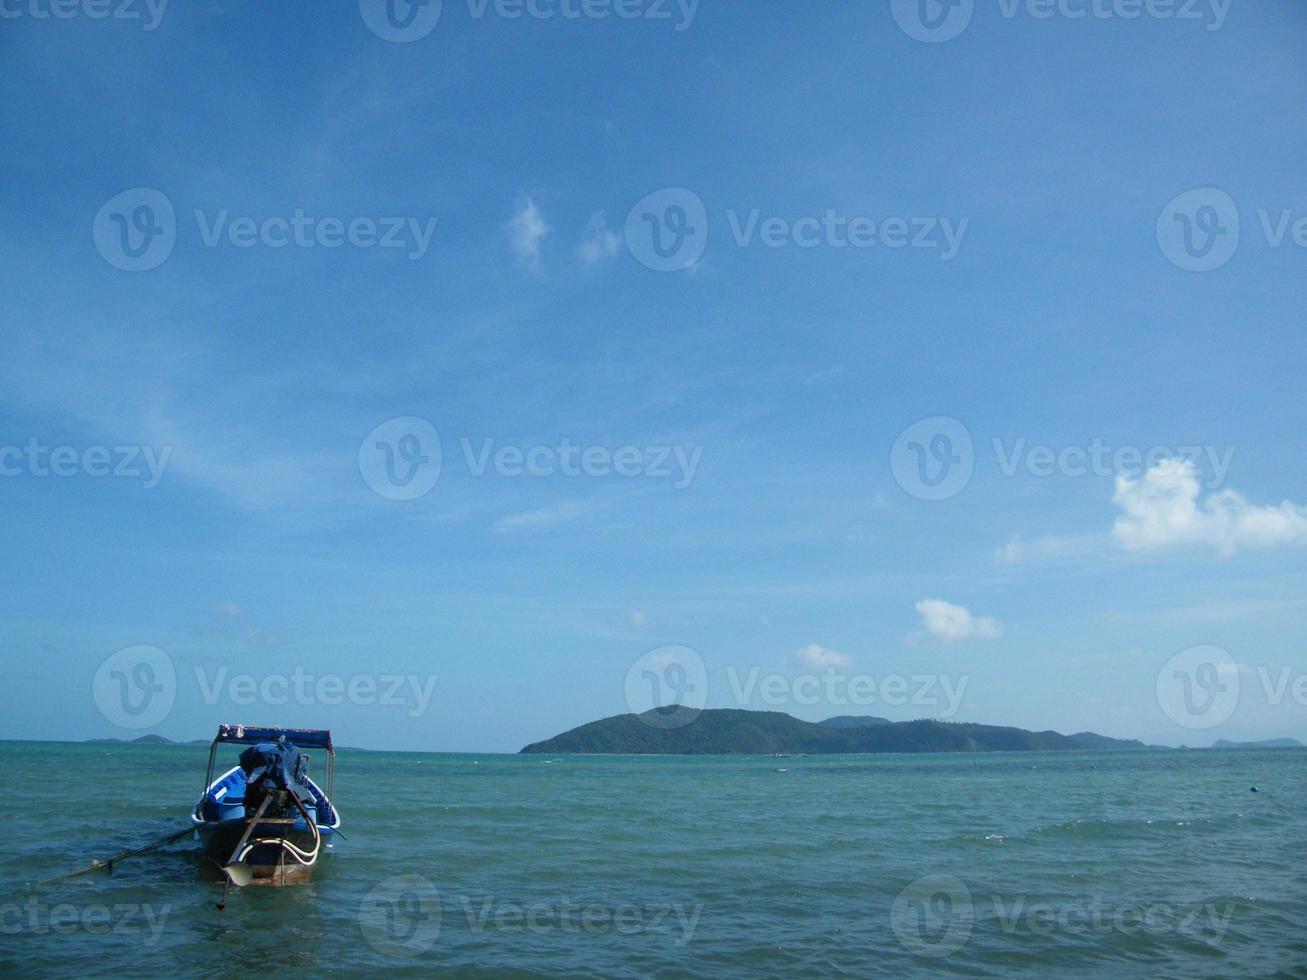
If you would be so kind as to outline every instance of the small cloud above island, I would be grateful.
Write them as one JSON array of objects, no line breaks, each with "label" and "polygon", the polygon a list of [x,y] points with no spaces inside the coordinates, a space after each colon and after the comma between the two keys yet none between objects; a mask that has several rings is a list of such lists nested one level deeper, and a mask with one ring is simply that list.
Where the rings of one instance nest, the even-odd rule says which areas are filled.
[{"label": "small cloud above island", "polygon": [[807,645],[796,651],[791,655],[792,659],[805,666],[812,668],[845,667],[851,666],[852,662],[851,658],[844,654],[813,643]]},{"label": "small cloud above island", "polygon": [[994,639],[1002,635],[1003,625],[995,618],[984,616],[974,616],[967,608],[938,599],[924,599],[915,604],[915,608],[921,619],[922,631],[910,634],[908,639],[917,639],[924,635],[939,642],[951,643],[975,638],[984,639]]}]

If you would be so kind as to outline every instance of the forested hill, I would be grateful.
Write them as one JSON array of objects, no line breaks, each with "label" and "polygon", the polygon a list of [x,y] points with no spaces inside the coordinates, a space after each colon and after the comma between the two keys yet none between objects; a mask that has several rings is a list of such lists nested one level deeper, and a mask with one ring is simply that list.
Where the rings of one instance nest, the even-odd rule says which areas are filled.
[{"label": "forested hill", "polygon": [[784,713],[730,709],[704,709],[687,724],[674,724],[690,716],[680,716],[655,709],[642,715],[626,714],[592,722],[522,749],[522,753],[577,754],[786,754],[1075,750],[1137,749],[1147,747],[1139,741],[1114,739],[1088,732],[1068,736],[1052,731],[1034,732],[1012,727],[927,720],[893,722],[873,717],[843,716],[820,723],[805,722]]}]

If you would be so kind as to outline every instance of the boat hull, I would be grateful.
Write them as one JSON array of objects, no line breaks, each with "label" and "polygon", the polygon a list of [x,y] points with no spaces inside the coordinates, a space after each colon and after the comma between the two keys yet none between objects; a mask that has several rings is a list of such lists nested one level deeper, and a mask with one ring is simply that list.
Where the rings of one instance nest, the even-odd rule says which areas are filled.
[{"label": "boat hull", "polygon": [[[309,879],[317,862],[305,866],[291,857],[279,843],[255,843],[245,858],[253,874],[252,885],[277,885],[302,883]],[[196,828],[196,835],[204,845],[206,856],[220,866],[225,865],[231,858],[247,827],[247,822],[242,819],[231,819],[218,822],[199,824]],[[250,839],[284,839],[305,852],[312,850],[315,841],[311,832],[300,820],[299,827],[282,824],[259,823],[253,832]],[[323,853],[330,848],[333,828],[319,827]]]}]

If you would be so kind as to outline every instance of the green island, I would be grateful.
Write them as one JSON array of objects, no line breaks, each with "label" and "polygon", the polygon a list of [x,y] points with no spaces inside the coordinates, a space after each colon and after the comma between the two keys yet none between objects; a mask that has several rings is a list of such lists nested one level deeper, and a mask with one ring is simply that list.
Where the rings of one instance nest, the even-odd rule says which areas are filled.
[{"label": "green island", "polygon": [[521,749],[523,754],[742,754],[807,754],[1149,749],[1138,740],[1116,739],[1090,732],[1067,735],[1052,731],[1035,732],[1013,727],[931,720],[894,722],[874,716],[838,716],[814,724],[781,712],[710,708],[694,714],[683,707],[620,715],[592,722]]}]

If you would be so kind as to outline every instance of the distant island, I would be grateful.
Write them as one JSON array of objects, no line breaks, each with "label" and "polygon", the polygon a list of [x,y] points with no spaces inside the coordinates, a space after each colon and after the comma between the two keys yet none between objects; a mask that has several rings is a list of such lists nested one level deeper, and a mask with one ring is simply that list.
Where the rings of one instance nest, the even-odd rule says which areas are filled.
[{"label": "distant island", "polygon": [[97,738],[84,740],[89,744],[122,744],[145,745],[209,745],[209,740],[194,740],[187,742],[178,742],[156,734],[147,734],[134,739],[106,738]]},{"label": "distant island", "polygon": [[1067,736],[1054,731],[1032,732],[1020,728],[929,720],[894,722],[874,716],[838,716],[819,723],[805,722],[785,713],[734,709],[704,709],[691,723],[678,727],[658,727],[667,723],[666,709],[655,709],[642,715],[627,714],[596,721],[522,748],[523,754],[734,754],[738,755],[1083,750],[1115,750],[1151,748],[1140,741],[1111,738],[1087,731]]},{"label": "distant island", "polygon": [[1211,748],[1218,749],[1251,748],[1304,748],[1303,743],[1293,738],[1276,738],[1258,741],[1238,742],[1223,739],[1217,740]]}]

